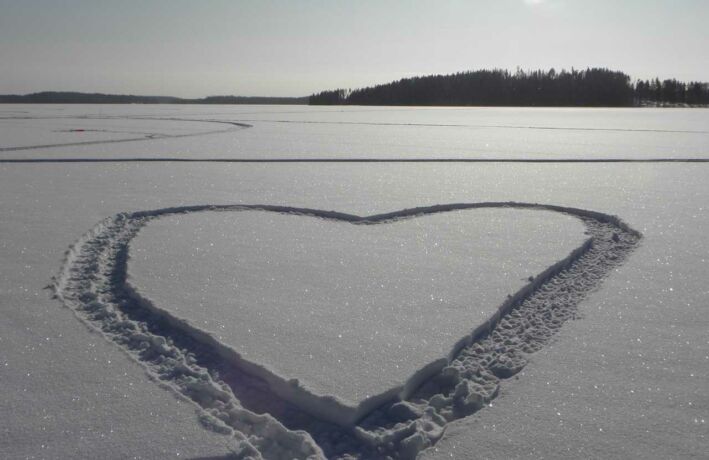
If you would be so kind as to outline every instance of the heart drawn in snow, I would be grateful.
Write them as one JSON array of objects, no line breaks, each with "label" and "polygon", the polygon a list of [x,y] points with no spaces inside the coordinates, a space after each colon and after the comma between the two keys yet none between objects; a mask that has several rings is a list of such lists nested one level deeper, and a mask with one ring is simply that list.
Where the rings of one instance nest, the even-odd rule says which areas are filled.
[{"label": "heart drawn in snow", "polygon": [[[326,211],[274,206],[249,205],[195,206],[120,214],[99,224],[72,248],[54,290],[81,318],[95,324],[125,347],[144,336],[123,320],[122,311],[146,310],[151,334],[167,325],[249,374],[263,378],[275,394],[307,412],[344,426],[351,426],[384,402],[408,398],[419,386],[450,363],[461,349],[493,328],[503,316],[560,271],[599,244],[597,224],[607,226],[607,241],[617,237],[616,231],[640,236],[613,216],[578,209],[522,203],[474,203],[431,206],[366,217]],[[148,348],[167,349],[170,344],[160,338],[150,339]],[[193,397],[193,387],[182,392]]]}]

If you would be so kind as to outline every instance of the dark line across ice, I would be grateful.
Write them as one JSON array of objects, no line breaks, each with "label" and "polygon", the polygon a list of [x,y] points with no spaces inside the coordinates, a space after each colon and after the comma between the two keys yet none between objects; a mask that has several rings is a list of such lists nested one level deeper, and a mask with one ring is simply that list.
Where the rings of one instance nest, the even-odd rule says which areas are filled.
[{"label": "dark line across ice", "polygon": [[693,134],[709,134],[709,130],[681,130],[630,128],[602,128],[549,126],[515,125],[457,124],[421,123],[370,122],[336,121],[289,120],[249,119],[241,119],[238,121],[251,122],[263,122],[289,124],[318,124],[341,125],[385,126],[438,127],[472,128],[477,129],[483,128],[500,129],[550,130],[579,131],[629,132],[651,133],[670,133]]},{"label": "dark line across ice", "polygon": [[174,157],[135,157],[131,158],[12,158],[0,159],[0,164],[67,163],[157,163],[165,162],[186,163],[704,163],[709,162],[709,158],[692,157],[686,158],[368,158],[346,157],[310,158],[196,158]]}]

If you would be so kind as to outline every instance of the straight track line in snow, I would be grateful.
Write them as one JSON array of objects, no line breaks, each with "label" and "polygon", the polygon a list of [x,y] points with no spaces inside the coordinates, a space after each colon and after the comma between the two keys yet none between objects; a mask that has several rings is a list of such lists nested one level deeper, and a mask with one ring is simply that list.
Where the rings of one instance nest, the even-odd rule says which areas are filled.
[{"label": "straight track line in snow", "polygon": [[705,163],[709,162],[709,158],[652,158],[644,159],[622,158],[608,158],[588,159],[566,158],[557,159],[553,158],[537,158],[533,159],[519,158],[194,158],[172,157],[136,157],[132,158],[20,158],[0,159],[0,164],[65,163],[157,163],[166,162],[189,163]]},{"label": "straight track line in snow", "polygon": [[237,121],[248,122],[261,122],[287,124],[318,124],[341,125],[380,126],[426,127],[492,129],[556,130],[567,131],[586,131],[617,132],[660,133],[699,134],[709,134],[709,131],[703,130],[681,130],[638,128],[580,127],[546,126],[520,125],[467,124],[415,123],[377,122],[330,121],[301,120],[265,119],[240,119]]}]

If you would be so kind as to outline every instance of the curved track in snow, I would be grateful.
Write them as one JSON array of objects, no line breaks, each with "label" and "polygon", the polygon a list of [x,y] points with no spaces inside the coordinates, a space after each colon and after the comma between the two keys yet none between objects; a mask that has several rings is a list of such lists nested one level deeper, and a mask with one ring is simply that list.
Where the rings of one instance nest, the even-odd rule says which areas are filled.
[{"label": "curved track in snow", "polygon": [[[580,302],[634,250],[642,236],[614,216],[587,210],[550,205],[511,202],[455,203],[424,207],[365,217],[331,211],[267,205],[203,205],[124,213],[103,220],[70,247],[63,266],[53,283],[55,294],[81,320],[125,351],[133,359],[142,364],[153,379],[199,407],[200,420],[212,429],[234,437],[236,455],[245,458],[411,458],[440,439],[448,423],[478,411],[497,395],[501,382],[519,372],[527,362],[528,356],[548,344],[564,322],[575,317]],[[165,216],[210,211],[242,211],[255,210],[304,215],[362,225],[377,225],[432,213],[481,208],[515,208],[558,212],[580,219],[590,236],[582,246],[535,277],[519,291],[501,302],[495,314],[483,325],[471,325],[471,333],[457,342],[449,355],[412,378],[398,396],[363,409],[351,423],[334,422],[328,415],[334,401],[303,399],[296,382],[279,381],[223,346],[215,338],[148,302],[126,284],[129,243],[147,223]]]},{"label": "curved track in snow", "polygon": [[84,119],[95,120],[114,120],[118,119],[131,120],[181,121],[186,122],[215,123],[230,126],[227,128],[193,133],[175,134],[153,133],[139,133],[128,131],[122,131],[98,129],[90,129],[84,130],[90,132],[101,132],[121,134],[140,134],[136,137],[117,139],[113,139],[46,144],[24,146],[4,147],[0,147],[0,152],[5,152],[66,147],[108,144],[131,142],[149,141],[161,139],[168,139],[192,137],[223,133],[252,127],[253,126],[244,122],[203,119],[166,118],[148,117],[12,117],[11,119],[75,119],[80,120]]},{"label": "curved track in snow", "polygon": [[[136,142],[203,136],[230,132],[254,127],[253,123],[295,124],[306,125],[341,125],[386,126],[490,129],[578,131],[597,132],[664,133],[707,136],[708,130],[682,130],[639,128],[587,127],[484,124],[406,123],[382,122],[330,121],[242,118],[228,120],[151,116],[58,116],[0,115],[0,120],[136,120],[176,121],[202,123],[215,123],[230,126],[226,128],[193,133],[171,134],[152,132],[139,132],[104,129],[86,129],[80,131],[122,134],[136,134],[138,137],[18,146],[0,146],[0,153],[41,149]],[[694,156],[676,158],[663,156],[648,158],[609,157],[605,158],[525,158],[477,157],[405,158],[381,157],[377,158],[336,156],[330,157],[298,158],[221,158],[212,156],[196,157],[172,156],[151,157],[147,155],[138,157],[112,158],[75,158],[71,157],[51,158],[0,158],[0,163],[82,163],[167,162],[214,162],[237,163],[308,163],[312,162],[355,163],[520,163],[702,163],[709,162],[708,158],[702,158],[698,151]],[[321,111],[291,111],[289,112],[267,112],[273,114],[330,113]],[[234,115],[248,115],[248,112],[241,112]],[[356,112],[366,112],[369,110],[359,110]],[[263,114],[263,111],[250,114]]]}]

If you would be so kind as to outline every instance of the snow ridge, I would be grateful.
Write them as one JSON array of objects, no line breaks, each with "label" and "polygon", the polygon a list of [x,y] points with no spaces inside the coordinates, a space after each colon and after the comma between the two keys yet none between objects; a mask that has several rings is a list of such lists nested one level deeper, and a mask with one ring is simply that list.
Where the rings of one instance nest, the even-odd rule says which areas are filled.
[{"label": "snow ridge", "polygon": [[222,383],[204,367],[199,365],[189,347],[200,349],[199,344],[185,337],[179,345],[175,344],[169,334],[160,334],[162,319],[143,312],[130,311],[139,308],[119,289],[125,280],[125,271],[116,270],[117,266],[124,269],[127,257],[127,243],[150,218],[141,213],[117,215],[104,220],[83,236],[67,252],[64,266],[54,281],[54,294],[86,324],[99,332],[108,340],[117,343],[131,358],[144,366],[149,376],[184,400],[194,403],[200,410],[200,420],[207,428],[234,437],[234,458],[323,458],[323,453],[306,433],[289,430],[269,415],[260,415],[244,409],[226,384]]},{"label": "snow ridge", "polygon": [[[501,380],[515,375],[526,365],[528,355],[542,348],[565,321],[574,317],[578,304],[633,250],[642,236],[614,216],[575,208],[515,202],[436,205],[365,217],[329,211],[265,205],[202,205],[118,214],[98,224],[69,249],[61,273],[53,280],[54,292],[77,317],[115,343],[145,367],[152,379],[199,407],[201,421],[211,429],[233,436],[235,456],[245,458],[413,458],[440,439],[448,422],[470,415],[483,407],[498,394]],[[298,382],[285,381],[253,363],[246,362],[235,351],[219,343],[214,337],[167,313],[140,296],[125,282],[129,243],[149,221],[172,214],[208,211],[233,211],[256,210],[305,215],[369,225],[434,213],[465,209],[502,207],[554,211],[580,218],[591,237],[568,256],[535,277],[517,293],[504,301],[493,316],[457,343],[448,355],[418,371],[403,387],[363,402],[356,412],[344,417],[335,397],[315,397],[300,390]]]}]

